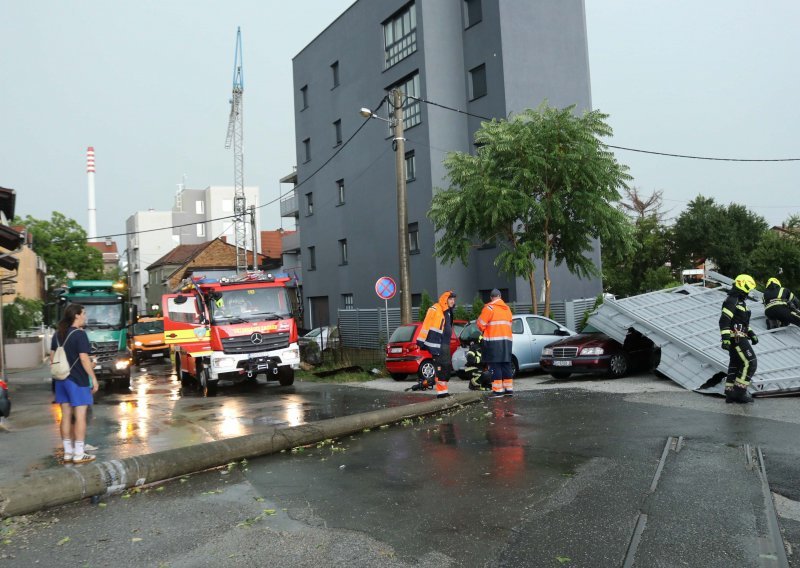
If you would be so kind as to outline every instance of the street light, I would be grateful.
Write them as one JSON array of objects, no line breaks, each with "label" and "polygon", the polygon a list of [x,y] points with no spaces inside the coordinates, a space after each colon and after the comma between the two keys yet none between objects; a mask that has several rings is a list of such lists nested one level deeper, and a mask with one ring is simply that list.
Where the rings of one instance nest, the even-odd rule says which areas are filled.
[{"label": "street light", "polygon": [[361,108],[359,112],[365,118],[375,118],[386,122],[394,127],[394,133],[393,144],[395,151],[398,232],[399,278],[401,310],[401,324],[411,323],[411,300],[410,269],[407,230],[408,230],[406,188],[405,154],[404,145],[405,141],[404,132],[402,97],[402,92],[396,88],[392,93],[394,113],[392,118],[384,118],[377,115],[371,110],[367,108]]}]

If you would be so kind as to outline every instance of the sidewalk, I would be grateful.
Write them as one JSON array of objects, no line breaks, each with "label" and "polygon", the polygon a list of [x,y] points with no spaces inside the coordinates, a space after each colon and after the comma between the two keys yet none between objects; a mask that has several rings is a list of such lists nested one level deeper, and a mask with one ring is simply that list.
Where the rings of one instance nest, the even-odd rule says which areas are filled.
[{"label": "sidewalk", "polygon": [[43,363],[40,366],[26,369],[16,369],[6,371],[6,376],[9,387],[12,393],[14,385],[24,385],[49,382],[45,380],[50,378],[49,363]]}]

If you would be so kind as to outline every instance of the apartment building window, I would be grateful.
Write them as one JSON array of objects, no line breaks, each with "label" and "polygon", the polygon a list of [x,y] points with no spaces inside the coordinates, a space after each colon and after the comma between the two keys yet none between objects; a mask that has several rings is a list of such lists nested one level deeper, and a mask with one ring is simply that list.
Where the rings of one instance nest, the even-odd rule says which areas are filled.
[{"label": "apartment building window", "polygon": [[468,28],[478,23],[482,20],[482,9],[481,0],[464,0],[464,11],[465,27]]},{"label": "apartment building window", "polygon": [[308,86],[306,85],[300,88],[301,100],[301,110],[307,109],[309,105],[308,102]]},{"label": "apartment building window", "polygon": [[311,246],[307,248],[308,252],[308,270],[316,270],[315,246]]},{"label": "apartment building window", "polygon": [[345,202],[345,188],[344,179],[336,180],[337,196],[338,201],[337,205],[343,205]]},{"label": "apartment building window", "polygon": [[195,202],[195,204],[196,214],[200,215],[204,214],[204,201],[200,200],[199,200]]},{"label": "apartment building window", "polygon": [[314,206],[313,199],[313,192],[310,192],[306,194],[306,215],[309,216],[313,215],[313,210]]},{"label": "apartment building window", "polygon": [[482,64],[469,71],[470,77],[470,101],[484,96],[488,93],[487,92],[486,71],[485,64]]},{"label": "apartment building window", "polygon": [[311,142],[310,138],[303,139],[304,162],[309,162],[311,159],[311,145],[310,147]]},{"label": "apartment building window", "polygon": [[196,226],[196,236],[199,237],[205,237],[206,233],[205,228],[205,224],[203,223],[197,223]]},{"label": "apartment building window", "polygon": [[335,146],[342,144],[342,128],[341,119],[337,119],[333,124],[335,141]]},{"label": "apartment building window", "polygon": [[348,310],[354,310],[354,297],[352,293],[348,294],[342,294],[342,301],[343,309]]},{"label": "apartment building window", "polygon": [[348,265],[348,252],[347,239],[339,239],[340,259],[340,265]]},{"label": "apartment building window", "polygon": [[[386,91],[390,92],[398,88],[404,95],[403,99],[404,127],[407,129],[421,123],[421,104],[416,98],[420,98],[420,85],[419,72],[414,73],[398,83],[389,87]],[[387,113],[389,116],[393,115],[392,101],[393,97],[391,95],[387,100]]]},{"label": "apartment building window", "polygon": [[410,182],[415,180],[415,171],[416,173],[415,164],[415,151],[411,150],[413,151],[406,152],[405,156],[406,174],[406,180]]},{"label": "apartment building window", "polygon": [[339,62],[335,61],[331,66],[332,76],[332,84],[333,84],[332,88],[338,87],[340,83],[339,74]]},{"label": "apartment building window", "polygon": [[412,1],[383,23],[384,33],[385,68],[389,68],[416,51],[417,47],[416,26],[417,28],[415,5]]},{"label": "apartment building window", "polygon": [[419,231],[418,222],[408,224],[408,229],[409,254],[419,254],[420,251],[419,246]]}]

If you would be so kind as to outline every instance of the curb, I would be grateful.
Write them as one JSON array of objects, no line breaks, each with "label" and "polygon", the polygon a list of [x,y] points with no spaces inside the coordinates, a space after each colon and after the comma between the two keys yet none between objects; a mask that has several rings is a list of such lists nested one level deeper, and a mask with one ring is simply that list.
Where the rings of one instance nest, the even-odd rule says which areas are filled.
[{"label": "curb", "polygon": [[405,419],[440,412],[483,400],[483,392],[459,393],[450,397],[340,417],[293,427],[273,428],[262,433],[221,440],[122,459],[101,462],[75,467],[47,470],[23,479],[0,485],[0,519],[35,512],[45,508],[72,502],[88,497],[120,492],[127,488],[161,481],[224,465],[233,461],[276,453],[286,449],[360,432],[367,428],[373,428]]}]

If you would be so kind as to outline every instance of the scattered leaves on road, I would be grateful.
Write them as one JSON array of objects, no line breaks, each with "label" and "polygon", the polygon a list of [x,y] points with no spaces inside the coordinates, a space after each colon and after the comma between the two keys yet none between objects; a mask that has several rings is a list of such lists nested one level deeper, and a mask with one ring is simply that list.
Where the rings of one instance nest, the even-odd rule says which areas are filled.
[{"label": "scattered leaves on road", "polygon": [[68,542],[70,541],[70,537],[67,536],[58,541],[57,546],[62,546]]},{"label": "scattered leaves on road", "polygon": [[555,559],[561,564],[565,564],[571,562],[571,560],[569,557],[561,556],[557,556]]}]

